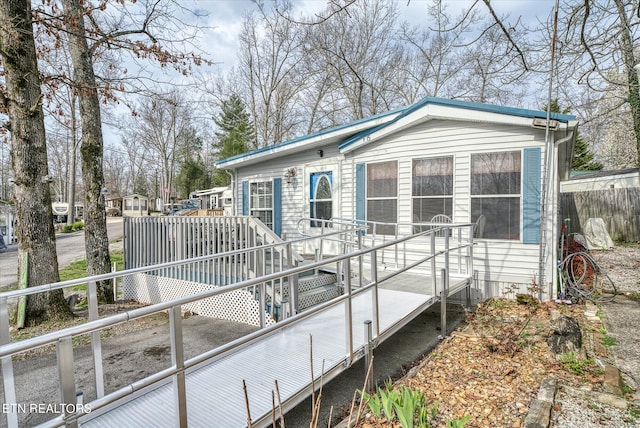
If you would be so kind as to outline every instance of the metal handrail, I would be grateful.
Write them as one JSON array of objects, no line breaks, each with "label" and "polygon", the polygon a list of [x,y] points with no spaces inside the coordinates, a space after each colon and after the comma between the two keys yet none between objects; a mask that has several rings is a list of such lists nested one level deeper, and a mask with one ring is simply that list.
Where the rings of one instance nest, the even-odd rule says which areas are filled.
[{"label": "metal handrail", "polygon": [[[375,279],[377,275],[372,274],[372,281],[357,290],[352,290],[349,275],[351,258],[360,258],[368,254],[375,258],[377,252],[409,241],[418,237],[429,236],[433,247],[435,238],[434,233],[438,230],[432,229],[379,244],[368,248],[363,248],[344,254],[313,262],[303,266],[294,266],[279,272],[275,272],[214,289],[110,316],[17,342],[0,345],[0,358],[4,367],[6,360],[10,362],[13,355],[52,343],[67,343],[71,346],[69,338],[90,333],[100,341],[99,334],[94,334],[111,326],[164,311],[169,310],[171,318],[175,319],[175,313],[184,305],[237,290],[258,286],[267,282],[292,276],[310,270],[333,264],[344,267],[346,286],[346,293],[303,313],[297,314],[283,321],[200,355],[144,379],[91,402],[92,408],[96,410],[123,397],[169,377],[177,375],[187,369],[210,360],[241,345],[312,314],[337,304],[371,288],[375,287],[376,301],[374,309],[376,321],[377,336],[379,336],[377,297],[378,284],[429,260],[435,265],[435,258],[445,253],[445,267],[448,271],[448,251],[453,250],[446,245],[445,251],[432,251],[426,256],[380,279]],[[40,292],[53,290],[78,284],[90,283],[134,274],[160,270],[170,267],[193,263],[218,257],[229,257],[253,250],[270,248],[284,245],[290,250],[292,244],[338,234],[345,234],[344,230],[320,236],[307,237],[250,248],[138,268],[52,284],[47,284],[29,289],[0,293],[0,313],[6,313],[7,299]],[[76,419],[79,415],[68,415],[66,420],[62,415],[47,422],[53,426],[59,426],[67,421]],[[350,354],[346,358],[350,361],[354,359],[353,339],[352,335],[353,325],[349,322]],[[470,234],[468,243],[458,248],[473,247],[473,235]],[[362,226],[352,228],[351,232],[357,233],[362,230]],[[463,227],[471,225],[453,225],[451,227]],[[72,360],[63,363],[74,365]],[[372,272],[376,263],[372,260]],[[171,334],[175,336],[172,326]]]},{"label": "metal handrail", "polygon": [[[0,358],[10,356],[32,348],[36,348],[56,341],[62,337],[81,335],[124,322],[150,315],[154,313],[163,311],[177,305],[184,305],[206,298],[211,297],[293,275],[335,263],[346,259],[365,255],[418,237],[432,234],[436,230],[428,230],[415,235],[404,237],[397,240],[379,244],[373,247],[361,249],[345,255],[336,256],[278,272],[276,272],[215,289],[206,291],[165,302],[151,305],[107,317],[36,337],[0,346]],[[197,258],[165,263],[149,267],[135,268],[115,273],[97,275],[78,280],[70,280],[51,285],[56,287],[45,288],[45,291],[58,289],[60,284],[68,286],[126,276],[132,274],[158,270],[168,267],[196,262],[211,256],[202,256]],[[0,294],[0,299],[7,299],[21,296],[16,292],[32,290],[28,288],[23,290],[15,290]],[[244,250],[235,250],[230,252],[222,253],[215,255],[221,257],[227,257],[234,254],[240,254]],[[441,251],[429,256],[427,260],[444,253]],[[293,243],[307,240],[303,238],[287,242]],[[34,346],[23,345],[32,341]],[[31,288],[35,289],[48,286],[40,286]],[[283,245],[279,243],[266,246]],[[406,269],[415,267],[414,263]],[[114,322],[105,322],[113,318]],[[58,334],[61,332],[69,332],[66,334]]]},{"label": "metal handrail", "polygon": [[[242,254],[252,250],[262,250],[286,245],[287,243],[296,244],[303,242],[320,238],[320,236],[309,236],[295,239],[236,250],[213,254],[195,257],[193,258],[166,262],[154,265],[128,269],[121,271],[95,275],[83,278],[64,281],[8,291],[4,292],[0,292],[0,299],[4,298],[8,299],[61,289],[76,285],[85,284],[92,281],[99,282],[113,279],[136,273],[143,273],[151,271],[157,271],[162,269],[210,260],[217,258],[224,258]],[[341,231],[323,235],[324,237],[346,233],[347,231]],[[354,227],[350,232],[356,232],[362,228]]]}]

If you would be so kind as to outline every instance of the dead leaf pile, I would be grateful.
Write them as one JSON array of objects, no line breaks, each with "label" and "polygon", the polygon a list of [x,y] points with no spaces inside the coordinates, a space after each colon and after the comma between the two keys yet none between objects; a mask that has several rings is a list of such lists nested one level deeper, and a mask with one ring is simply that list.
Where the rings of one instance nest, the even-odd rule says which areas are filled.
[{"label": "dead leaf pile", "polygon": [[[530,319],[523,322],[528,310],[515,302],[505,300],[484,313],[491,315],[467,323],[446,339],[409,374],[396,382],[395,386],[406,386],[424,392],[427,406],[438,403],[437,426],[446,426],[446,420],[459,419],[469,414],[470,419],[465,427],[522,427],[531,402],[536,396],[542,380],[546,377],[553,377],[574,384],[587,381],[561,369],[561,365],[549,352],[546,340],[549,331],[550,309],[558,306],[552,303],[541,304]],[[496,338],[487,332],[505,332],[505,323],[515,323],[520,320],[517,329],[517,351],[499,352],[489,344]],[[396,425],[384,421],[379,423],[370,417],[360,426],[365,427],[387,427]],[[562,307],[563,312],[570,316],[582,316],[585,307]],[[587,380],[601,382],[601,378]],[[482,321],[482,326],[473,324]]]}]

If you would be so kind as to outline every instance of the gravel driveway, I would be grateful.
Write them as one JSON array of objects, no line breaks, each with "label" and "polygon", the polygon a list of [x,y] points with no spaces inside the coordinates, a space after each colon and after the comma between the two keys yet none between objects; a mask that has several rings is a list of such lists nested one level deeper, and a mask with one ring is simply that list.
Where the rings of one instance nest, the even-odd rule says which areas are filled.
[{"label": "gravel driveway", "polygon": [[640,395],[637,390],[640,385],[640,244],[625,246],[619,246],[610,251],[594,251],[590,253],[603,271],[610,277],[619,293],[613,301],[599,304],[599,308],[608,336],[615,338],[617,344],[609,348],[609,362],[620,370],[624,382],[635,391],[629,402],[633,410],[617,408],[609,403],[598,401],[591,396],[581,397],[573,391],[561,388],[556,398],[559,410],[553,413],[552,426],[566,428],[606,427],[619,428],[640,426],[640,419],[632,416],[632,412],[637,415],[640,411]]}]

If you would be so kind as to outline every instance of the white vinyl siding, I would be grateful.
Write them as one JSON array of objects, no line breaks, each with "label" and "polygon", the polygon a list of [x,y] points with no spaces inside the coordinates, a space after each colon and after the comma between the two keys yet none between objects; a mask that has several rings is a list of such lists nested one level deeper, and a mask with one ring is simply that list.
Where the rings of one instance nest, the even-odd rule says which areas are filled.
[{"label": "white vinyl siding", "polygon": [[[397,163],[397,222],[407,224],[412,222],[412,166],[415,159],[453,156],[453,189],[452,218],[457,223],[471,222],[471,155],[478,153],[522,150],[529,147],[541,147],[544,159],[544,130],[499,124],[433,119],[363,146],[344,155],[340,154],[336,145],[322,147],[325,156],[320,160],[315,149],[289,156],[276,157],[260,163],[239,168],[236,181],[236,201],[238,214],[242,212],[242,180],[259,181],[281,177],[288,168],[295,167],[299,170],[294,181],[288,185],[283,179],[282,188],[282,233],[289,238],[298,237],[297,223],[300,218],[308,217],[310,212],[308,174],[337,168],[333,177],[334,217],[339,218],[355,219],[356,165],[393,161]],[[474,268],[478,270],[481,283],[499,282],[530,283],[538,271],[539,246],[515,241],[480,240],[474,248]]]},{"label": "white vinyl siding", "polygon": [[[471,154],[499,151],[520,150],[529,147],[542,147],[544,157],[544,130],[530,129],[512,126],[481,123],[460,122],[448,120],[431,120],[367,145],[348,154],[343,171],[343,175],[352,174],[357,163],[368,163],[398,160],[398,223],[412,223],[412,159],[451,156],[453,153],[453,218],[456,223],[471,223]],[[509,281],[527,284],[531,282],[538,271],[538,261],[539,249],[537,245],[524,244],[519,241],[488,241],[479,243],[474,249],[474,268],[479,271],[481,281]],[[341,205],[352,209],[355,192],[343,193]]]},{"label": "white vinyl siding", "polygon": [[[320,158],[315,149],[283,157],[275,157],[267,161],[244,167],[238,169],[235,188],[235,204],[237,213],[242,215],[242,182],[246,180],[250,182],[271,180],[284,177],[285,172],[292,167],[296,167],[296,177],[289,183],[282,179],[282,236],[289,238],[299,237],[297,226],[298,219],[309,217],[309,207],[308,203],[309,195],[305,175],[312,171],[318,171],[329,170],[328,166],[336,165],[336,173],[333,177],[333,192],[337,195],[341,194],[342,185],[340,165],[342,156],[336,147],[323,147],[323,158]],[[340,205],[336,203],[333,210],[335,218],[341,216]]]}]

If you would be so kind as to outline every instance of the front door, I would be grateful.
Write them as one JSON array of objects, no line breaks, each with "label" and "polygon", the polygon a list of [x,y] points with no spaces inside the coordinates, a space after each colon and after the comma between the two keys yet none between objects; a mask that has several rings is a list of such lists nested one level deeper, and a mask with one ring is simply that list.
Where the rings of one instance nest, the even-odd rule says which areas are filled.
[{"label": "front door", "polygon": [[[323,233],[328,233],[338,230],[330,224],[321,220],[332,220],[340,217],[339,197],[340,193],[340,175],[339,166],[336,162],[305,167],[305,195],[306,197],[305,216],[311,219],[306,228],[308,234],[313,235],[319,235]],[[325,256],[338,254],[340,248],[340,244],[334,240],[324,240],[322,248],[322,252]],[[305,252],[313,254],[318,241],[308,243],[311,244],[305,248]]]}]

